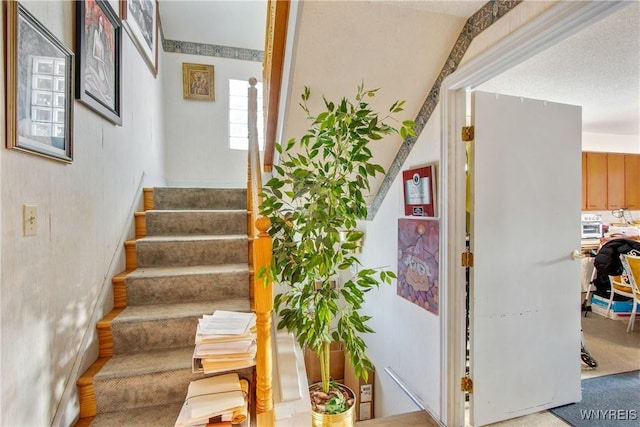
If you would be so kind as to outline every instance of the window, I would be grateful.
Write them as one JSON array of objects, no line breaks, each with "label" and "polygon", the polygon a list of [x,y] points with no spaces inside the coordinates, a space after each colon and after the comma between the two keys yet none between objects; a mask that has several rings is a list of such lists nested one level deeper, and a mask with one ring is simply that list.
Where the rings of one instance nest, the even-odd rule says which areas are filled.
[{"label": "window", "polygon": [[[248,81],[229,79],[229,145],[231,149],[244,150],[248,150],[248,91],[249,85]],[[264,128],[262,83],[258,82],[256,86],[258,92],[257,107],[257,123],[259,143],[260,150],[262,150],[264,141],[263,128]]]}]

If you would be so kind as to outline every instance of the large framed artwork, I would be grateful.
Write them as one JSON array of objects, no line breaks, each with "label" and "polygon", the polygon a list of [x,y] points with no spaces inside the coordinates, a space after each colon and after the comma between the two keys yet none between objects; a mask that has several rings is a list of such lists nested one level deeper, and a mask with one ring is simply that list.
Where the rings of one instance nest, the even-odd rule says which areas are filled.
[{"label": "large framed artwork", "polygon": [[439,221],[434,219],[415,219],[399,218],[398,223],[398,269],[397,294],[402,297],[436,315],[439,315]]},{"label": "large framed artwork", "polygon": [[74,54],[37,20],[17,1],[4,2],[5,13],[6,46],[5,44],[6,144],[8,148],[31,153],[68,163],[72,161],[73,88]]},{"label": "large framed artwork", "polygon": [[158,71],[158,0],[121,0],[120,5],[120,13],[125,29],[129,34],[134,44],[144,59],[154,76],[156,76]]},{"label": "large framed artwork", "polygon": [[122,125],[121,104],[121,65],[122,27],[121,22],[108,2],[104,0],[78,0],[76,4],[76,51],[78,57],[76,75],[76,98],[91,109],[116,125]]}]

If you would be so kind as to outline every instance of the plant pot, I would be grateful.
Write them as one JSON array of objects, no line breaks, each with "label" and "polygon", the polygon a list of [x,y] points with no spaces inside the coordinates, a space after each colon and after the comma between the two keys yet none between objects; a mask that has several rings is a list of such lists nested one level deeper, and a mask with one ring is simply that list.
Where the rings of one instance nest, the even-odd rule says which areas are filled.
[{"label": "plant pot", "polygon": [[[342,384],[338,384],[339,388],[340,388],[348,393],[350,399],[354,401],[346,411],[338,414],[328,414],[316,411],[312,409],[312,427],[353,427],[355,423],[355,408],[356,402],[355,393],[349,388]],[[309,387],[310,392],[316,388],[322,388],[322,383],[315,383]]]}]

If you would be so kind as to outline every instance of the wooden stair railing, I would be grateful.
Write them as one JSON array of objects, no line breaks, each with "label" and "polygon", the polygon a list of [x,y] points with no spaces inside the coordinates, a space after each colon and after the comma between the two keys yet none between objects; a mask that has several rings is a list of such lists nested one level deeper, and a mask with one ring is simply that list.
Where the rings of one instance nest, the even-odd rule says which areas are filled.
[{"label": "wooden stair railing", "polygon": [[256,410],[258,427],[274,426],[272,363],[272,322],[273,300],[272,283],[264,277],[257,277],[259,271],[264,268],[268,268],[271,262],[272,254],[272,240],[267,231],[271,222],[266,217],[257,217],[261,200],[260,194],[262,190],[260,158],[257,125],[257,96],[256,79],[252,77],[249,81],[250,86],[248,90],[249,99],[248,114],[249,131],[247,199],[249,242],[249,258],[251,277],[252,308],[256,314],[257,342],[256,367]]},{"label": "wooden stair railing", "polygon": [[[267,231],[270,225],[268,218],[258,218],[258,212],[261,199],[259,195],[262,190],[262,172],[259,149],[257,127],[257,98],[256,79],[249,79],[249,155],[248,178],[248,216],[250,235],[250,256],[252,307],[256,314],[257,340],[256,371],[256,399],[257,427],[271,427],[275,425],[272,368],[273,359],[272,348],[272,329],[273,295],[272,283],[264,278],[256,278],[257,271],[270,266],[272,257],[272,240]],[[280,100],[279,96],[281,88],[289,10],[289,0],[268,0],[264,58],[263,65],[263,77],[265,124],[264,171],[271,172],[274,158],[277,121]]]},{"label": "wooden stair railing", "polygon": [[265,102],[265,118],[264,122],[265,132],[264,161],[264,171],[270,172],[274,163],[274,154],[279,111],[280,97],[284,68],[284,63],[290,4],[290,0],[268,0],[267,7],[267,15],[265,45],[263,65],[263,90]]}]

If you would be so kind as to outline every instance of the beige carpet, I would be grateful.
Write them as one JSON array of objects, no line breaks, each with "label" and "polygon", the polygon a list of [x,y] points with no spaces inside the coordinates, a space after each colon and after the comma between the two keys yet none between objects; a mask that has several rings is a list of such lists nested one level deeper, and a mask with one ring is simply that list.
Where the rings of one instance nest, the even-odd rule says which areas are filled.
[{"label": "beige carpet", "polygon": [[582,316],[582,326],[587,348],[599,365],[594,370],[582,363],[582,379],[589,378],[640,369],[640,319],[636,319],[634,330],[627,333],[627,320],[612,320],[594,313],[589,313],[587,317]]}]

